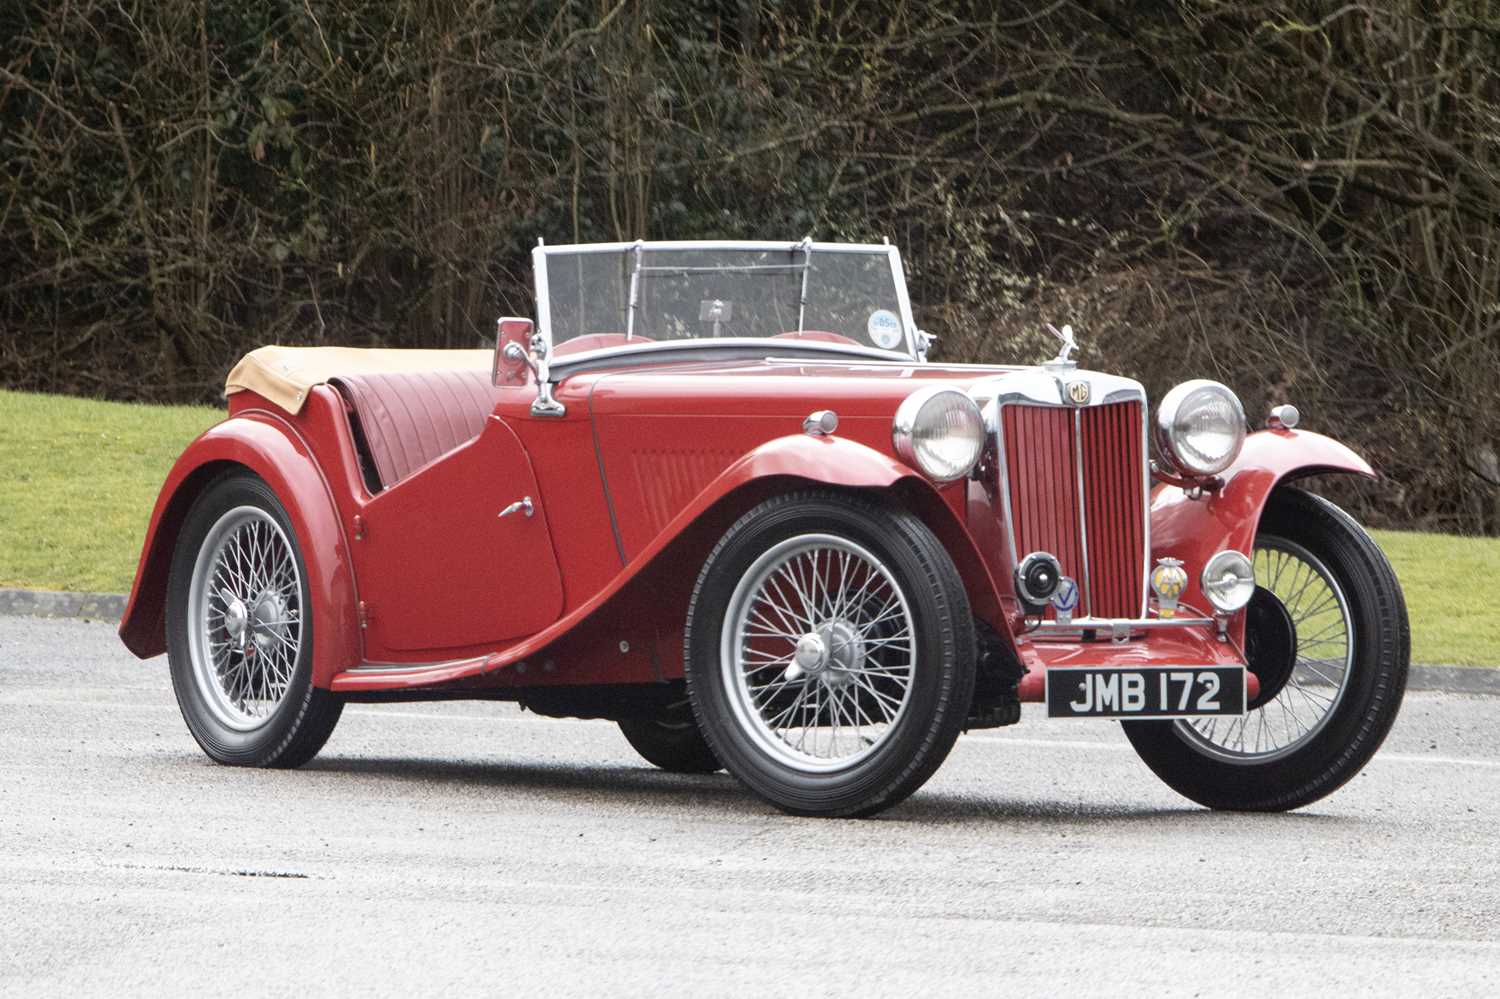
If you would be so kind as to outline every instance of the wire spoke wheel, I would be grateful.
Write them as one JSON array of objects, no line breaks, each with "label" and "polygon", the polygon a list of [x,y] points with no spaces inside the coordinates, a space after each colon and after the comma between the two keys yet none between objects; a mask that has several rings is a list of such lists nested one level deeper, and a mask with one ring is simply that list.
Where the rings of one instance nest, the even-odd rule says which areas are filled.
[{"label": "wire spoke wheel", "polygon": [[1290,669],[1273,695],[1238,719],[1202,718],[1177,722],[1182,737],[1198,744],[1204,752],[1230,762],[1259,763],[1275,760],[1295,751],[1317,735],[1334,715],[1349,684],[1355,649],[1355,634],[1349,603],[1340,585],[1324,562],[1302,545],[1279,536],[1258,537],[1253,559],[1256,584],[1280,602],[1292,629],[1294,653]]},{"label": "wire spoke wheel", "polygon": [[804,490],[775,495],[747,511],[726,532],[703,565],[689,607],[684,637],[686,689],[700,731],[725,769],[761,798],[792,814],[847,817],[873,814],[906,798],[928,779],[951,750],[971,707],[977,654],[975,632],[962,578],[940,541],[915,514],[877,498],[831,490]]},{"label": "wire spoke wheel", "polygon": [[227,510],[214,522],[198,550],[189,588],[187,617],[189,650],[193,675],[204,701],[216,720],[232,730],[246,731],[262,727],[286,699],[303,645],[302,581],[291,542],[275,519],[259,506],[243,505]]},{"label": "wire spoke wheel", "polygon": [[890,568],[869,550],[845,538],[824,533],[793,536],[768,549],[751,565],[732,594],[725,617],[720,660],[731,708],[743,729],[764,752],[799,772],[822,773],[851,766],[880,750],[910,704],[917,650],[913,613],[907,597]]},{"label": "wire spoke wheel", "polygon": [[1251,811],[1287,811],[1325,798],[1359,773],[1380,746],[1398,713],[1406,684],[1410,651],[1410,630],[1399,582],[1379,546],[1353,518],[1326,499],[1296,487],[1279,485],[1269,497],[1261,514],[1252,558],[1257,586],[1245,611],[1245,659],[1261,688],[1241,718],[1125,722],[1124,731],[1145,764],[1169,786],[1191,800],[1212,808]]}]

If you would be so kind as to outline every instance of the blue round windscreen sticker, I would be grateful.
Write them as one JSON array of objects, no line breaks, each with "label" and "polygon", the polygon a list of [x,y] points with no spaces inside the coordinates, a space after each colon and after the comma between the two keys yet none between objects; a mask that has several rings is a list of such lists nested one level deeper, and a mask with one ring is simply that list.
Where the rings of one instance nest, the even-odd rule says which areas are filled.
[{"label": "blue round windscreen sticker", "polygon": [[903,331],[900,319],[894,312],[886,309],[878,309],[869,316],[867,323],[867,333],[873,343],[880,348],[891,350],[899,347],[903,338]]}]

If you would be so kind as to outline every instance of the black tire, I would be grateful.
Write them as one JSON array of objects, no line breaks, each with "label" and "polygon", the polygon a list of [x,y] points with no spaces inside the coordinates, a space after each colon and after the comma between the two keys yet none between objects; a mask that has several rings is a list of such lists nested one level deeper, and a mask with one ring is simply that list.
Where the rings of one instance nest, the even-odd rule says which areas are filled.
[{"label": "black tire", "polygon": [[664,719],[652,718],[623,719],[618,722],[622,734],[639,755],[654,766],[669,772],[687,774],[706,774],[718,772],[722,767],[690,714],[683,718]]},{"label": "black tire", "polygon": [[1329,501],[1299,489],[1281,486],[1271,496],[1259,526],[1257,549],[1274,546],[1279,540],[1293,542],[1320,560],[1342,589],[1352,626],[1349,640],[1350,664],[1341,697],[1300,744],[1289,743],[1285,756],[1263,761],[1221,759],[1210,754],[1175,722],[1125,722],[1123,728],[1140,757],[1157,776],[1185,797],[1211,808],[1248,811],[1285,811],[1317,801],[1342,786],[1367,764],[1390,730],[1399,709],[1407,681],[1410,639],[1406,608],[1398,580],[1381,550],[1353,518]]},{"label": "black tire", "polygon": [[[748,511],[725,533],[700,572],[689,608],[685,639],[687,689],[699,727],[719,762],[751,791],[789,814],[846,817],[870,815],[904,800],[934,773],[953,746],[968,713],[974,690],[976,642],[967,594],[950,556],[925,524],[909,512],[872,498],[830,491],[806,491],[777,496]],[[737,718],[730,685],[735,666],[724,666],[721,645],[737,586],[762,556],[805,535],[823,535],[857,546],[876,557],[896,582],[909,610],[915,655],[906,674],[905,706],[875,739],[866,739],[865,755],[851,754],[848,766],[831,760],[831,769],[815,773],[779,758],[752,732],[753,723]]]},{"label": "black tire", "polygon": [[[167,597],[168,654],[173,687],[185,723],[204,752],[215,761],[229,765],[267,767],[297,767],[312,759],[329,738],[341,714],[343,702],[336,694],[312,685],[313,615],[306,570],[298,540],[284,507],[266,482],[249,472],[228,474],[211,483],[192,505],[179,535],[170,570]],[[289,543],[297,572],[296,602],[286,601],[300,619],[297,651],[283,695],[267,716],[238,727],[226,723],[210,702],[204,686],[212,681],[195,669],[189,619],[195,566],[212,529],[233,511],[249,508],[263,511],[278,525]]]}]

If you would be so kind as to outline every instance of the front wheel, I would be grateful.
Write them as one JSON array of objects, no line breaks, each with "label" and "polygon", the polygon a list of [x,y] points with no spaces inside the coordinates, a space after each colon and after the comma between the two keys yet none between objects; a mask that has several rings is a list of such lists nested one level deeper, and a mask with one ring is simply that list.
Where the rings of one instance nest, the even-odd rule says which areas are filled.
[{"label": "front wheel", "polygon": [[788,813],[825,816],[868,815],[899,802],[924,783],[948,754],[968,714],[974,686],[975,638],[966,592],[948,553],[927,527],[911,513],[863,497],[831,492],[802,492],[772,498],[748,512],[726,532],[701,571],[689,610],[686,639],[686,679],[694,714],[717,759],[749,789]]},{"label": "front wheel", "polygon": [[168,657],[174,689],[185,723],[205,753],[216,761],[230,765],[293,767],[309,761],[326,742],[341,714],[342,699],[312,684],[313,611],[305,566],[294,530],[284,507],[264,480],[245,473],[228,475],[209,485],[192,506],[180,532],[170,571],[167,598]]},{"label": "front wheel", "polygon": [[1409,625],[1400,585],[1379,547],[1351,517],[1326,499],[1285,486],[1273,493],[1260,523],[1253,558],[1257,588],[1246,611],[1246,656],[1261,692],[1240,718],[1123,723],[1128,739],[1151,770],[1182,795],[1214,809],[1284,811],[1314,802],[1342,786],[1368,763],[1393,724],[1405,690],[1409,659]]}]

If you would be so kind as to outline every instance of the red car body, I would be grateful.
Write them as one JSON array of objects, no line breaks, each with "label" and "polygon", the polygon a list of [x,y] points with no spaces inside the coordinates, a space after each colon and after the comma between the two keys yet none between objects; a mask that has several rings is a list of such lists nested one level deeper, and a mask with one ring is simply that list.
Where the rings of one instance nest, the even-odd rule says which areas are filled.
[{"label": "red car body", "polygon": [[[569,413],[561,419],[532,417],[533,385],[505,387],[480,436],[383,492],[371,496],[361,480],[348,418],[335,389],[320,385],[295,417],[250,391],[232,395],[229,417],[190,445],[170,472],[154,510],[121,632],[126,645],[141,658],[165,652],[165,580],[176,528],[211,471],[230,463],[250,468],[287,499],[300,538],[317,539],[305,552],[322,625],[314,638],[317,683],[348,693],[463,692],[561,684],[644,683],[681,677],[683,611],[696,568],[730,522],[767,495],[806,483],[885,491],[919,514],[950,549],[979,616],[1009,640],[1028,669],[1022,699],[1040,701],[1048,666],[1110,663],[1244,662],[1236,621],[1227,643],[1189,629],[1151,630],[1120,644],[1029,640],[1010,580],[1011,559],[1000,540],[992,486],[969,479],[936,487],[899,459],[891,442],[891,415],[910,391],[929,381],[965,387],[1018,368],[747,361],[720,365],[676,361],[655,368],[591,372],[565,380],[558,393]],[[1348,448],[1322,435],[1295,429],[1252,433],[1220,490],[1190,500],[1180,487],[1157,483],[1151,494],[1151,551],[1200,565],[1217,550],[1250,548],[1263,503],[1280,482],[1329,471],[1374,475],[1369,465]],[[524,495],[537,498],[537,516],[511,524],[496,519],[497,506]],[[827,408],[840,416],[834,435],[813,438],[800,429],[808,412]],[[1204,609],[1197,581],[1191,579],[1182,603]],[[691,444],[676,431],[690,424]]]},{"label": "red car body", "polygon": [[[1375,474],[1359,456],[1330,438],[1296,429],[1291,409],[1248,436],[1238,399],[1217,383],[1188,382],[1167,394],[1153,418],[1138,382],[1076,367],[1064,351],[1042,366],[927,364],[893,247],[798,244],[618,244],[536,250],[539,321],[501,320],[493,354],[429,352],[399,371],[380,373],[387,353],[251,355],[232,376],[228,418],[191,443],[172,469],[154,508],[120,636],[140,658],[172,651],[177,694],[205,706],[188,726],[216,760],[272,765],[289,718],[275,695],[270,722],[239,712],[219,655],[242,657],[242,674],[283,641],[324,716],[293,757],[315,754],[345,700],[509,699],[545,714],[632,720],[649,711],[660,731],[628,739],[655,764],[697,773],[723,766],[779,807],[808,814],[869,814],[920,787],[963,728],[1015,723],[1023,701],[1046,701],[1049,715],[1133,718],[1126,730],[1153,769],[1189,797],[1221,807],[1290,808],[1327,793],[1373,753],[1396,711],[1408,656],[1399,588],[1372,542],[1341,511],[1309,533],[1283,510],[1264,539],[1269,506],[1298,507],[1317,521],[1327,503],[1285,485],[1316,473]],[[756,693],[745,687],[757,652],[747,618],[692,654],[693,617],[725,630],[697,599],[735,601],[763,562],[715,578],[717,553],[748,522],[771,524],[779,501],[813,510],[801,534],[765,549],[765,560],[802,539],[877,567],[901,602],[926,586],[910,567],[940,548],[935,610],[906,609],[907,677],[923,670],[912,634],[947,628],[944,608],[959,608],[973,639],[921,653],[961,686],[957,707],[934,700],[920,717],[830,761],[802,748],[808,730],[838,721],[887,695],[856,690],[885,634],[849,608],[785,631],[784,675]],[[202,567],[229,550],[205,517],[292,537],[301,597],[271,579],[238,596]],[[1292,703],[1281,720],[1289,748],[1246,747],[1246,721],[1231,749],[1212,722],[1195,735],[1183,720],[1261,710],[1271,695],[1326,699],[1308,725]],[[795,747],[776,741],[773,693],[814,689]],[[1151,705],[1091,700],[1095,679],[1161,691]],[[718,666],[743,699],[682,707]],[[1297,561],[1301,589],[1276,588],[1250,554]],[[880,556],[860,546],[915,519],[923,539]],[[1343,715],[1370,717],[1358,754],[1338,754]],[[1234,688],[1233,704],[1189,705],[1198,678]],[[1218,464],[1179,472],[1194,441],[1225,444]],[[920,723],[941,734],[909,758],[899,744]],[[936,470],[954,440],[970,448],[956,473]],[[298,383],[281,376],[312,355],[325,370]],[[1296,752],[1294,790],[1276,785],[1278,762]],[[1170,695],[1167,667],[1192,669],[1180,698]],[[1309,669],[1334,685],[1334,695],[1302,688]],[[1039,566],[1051,588],[1038,598],[1026,573]],[[1076,695],[1050,692],[1048,676],[1068,676]],[[1314,581],[1330,595],[1313,607],[1301,598]],[[1336,625],[1344,651],[1317,653]],[[227,500],[225,478],[254,481]],[[918,429],[932,399],[948,408]],[[1163,465],[1149,458],[1153,426]]]}]

